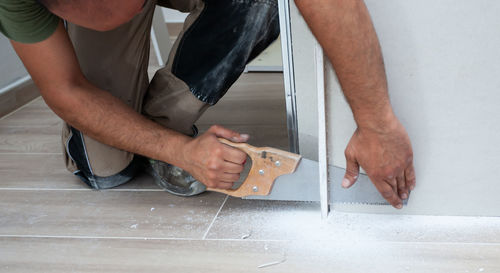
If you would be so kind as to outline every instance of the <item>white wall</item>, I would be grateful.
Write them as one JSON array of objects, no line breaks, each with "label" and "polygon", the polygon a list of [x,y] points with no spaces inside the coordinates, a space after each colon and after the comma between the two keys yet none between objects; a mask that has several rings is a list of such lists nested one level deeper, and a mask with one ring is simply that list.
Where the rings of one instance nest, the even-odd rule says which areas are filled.
[{"label": "white wall", "polygon": [[8,39],[4,36],[0,34],[0,91],[6,86],[15,81],[28,75],[28,74],[12,47]]}]

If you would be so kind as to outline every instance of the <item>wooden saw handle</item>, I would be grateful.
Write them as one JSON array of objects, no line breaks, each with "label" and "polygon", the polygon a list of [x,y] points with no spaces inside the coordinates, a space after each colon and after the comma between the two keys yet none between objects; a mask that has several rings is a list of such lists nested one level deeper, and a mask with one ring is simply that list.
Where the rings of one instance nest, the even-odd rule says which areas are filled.
[{"label": "wooden saw handle", "polygon": [[271,192],[275,179],[279,176],[285,174],[293,173],[296,169],[302,156],[296,154],[273,148],[267,147],[255,147],[245,143],[234,143],[225,139],[219,138],[220,142],[238,149],[246,153],[252,159],[252,166],[245,180],[238,189],[232,189],[226,190],[222,189],[208,188],[208,190],[224,193],[232,196],[239,197],[254,195],[267,195]]}]

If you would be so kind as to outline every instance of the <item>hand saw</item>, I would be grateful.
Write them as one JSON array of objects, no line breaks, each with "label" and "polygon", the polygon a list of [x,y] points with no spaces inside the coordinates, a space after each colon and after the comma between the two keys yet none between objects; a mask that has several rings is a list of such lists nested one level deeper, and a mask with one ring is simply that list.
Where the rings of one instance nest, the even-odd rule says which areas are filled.
[{"label": "hand saw", "polygon": [[[268,147],[255,147],[245,143],[234,143],[224,139],[219,139],[220,142],[238,149],[246,153],[250,157],[252,164],[247,176],[238,188],[226,190],[221,189],[209,188],[208,190],[224,193],[232,196],[250,199],[289,200],[300,201],[319,201],[319,171],[318,162],[301,157],[300,155],[277,149]],[[339,186],[345,172],[345,169],[333,166],[329,166],[330,181],[338,182],[330,184],[330,201],[333,203],[348,203],[372,205],[389,205],[381,196],[366,174],[360,174],[357,182],[349,189],[345,189]],[[404,200],[404,206],[408,200]]]}]

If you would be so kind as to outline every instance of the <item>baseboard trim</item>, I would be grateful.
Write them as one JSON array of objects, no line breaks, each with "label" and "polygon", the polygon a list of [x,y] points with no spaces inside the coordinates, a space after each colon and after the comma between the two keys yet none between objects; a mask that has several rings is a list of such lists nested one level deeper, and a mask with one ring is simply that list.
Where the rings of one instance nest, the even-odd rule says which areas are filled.
[{"label": "baseboard trim", "polygon": [[36,98],[40,96],[38,89],[30,78],[28,77],[19,80],[2,89],[2,93],[0,93],[0,118],[16,110]]}]

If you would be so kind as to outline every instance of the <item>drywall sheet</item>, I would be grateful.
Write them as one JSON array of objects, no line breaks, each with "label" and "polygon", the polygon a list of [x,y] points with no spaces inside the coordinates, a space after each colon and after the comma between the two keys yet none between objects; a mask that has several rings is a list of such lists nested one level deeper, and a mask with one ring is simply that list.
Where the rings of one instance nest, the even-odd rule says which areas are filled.
[{"label": "drywall sheet", "polygon": [[17,80],[27,75],[27,72],[13,49],[8,39],[4,36],[0,34],[0,89]]},{"label": "drywall sheet", "polygon": [[316,161],[318,157],[318,146],[317,141],[318,135],[317,112],[317,96],[314,48],[316,44],[315,39],[294,3],[294,1],[290,1],[290,15],[293,58],[297,107],[299,149],[302,156]]},{"label": "drywall sheet", "polygon": [[[338,210],[363,212],[418,214],[500,216],[500,169],[498,165],[500,161],[500,19],[500,2],[485,0],[402,1],[394,0],[367,0],[382,47],[386,65],[391,99],[396,113],[407,129],[413,143],[417,181],[417,185],[406,207],[401,212],[386,206],[363,206],[335,204],[334,208]],[[329,105],[329,154],[334,166],[344,168],[345,162],[343,152],[355,128],[352,115],[335,79],[333,72],[329,69],[328,101]],[[331,179],[333,196],[345,191],[339,187],[342,169],[333,172]],[[358,188],[350,191],[356,191],[368,186],[370,181],[365,180]]]}]

